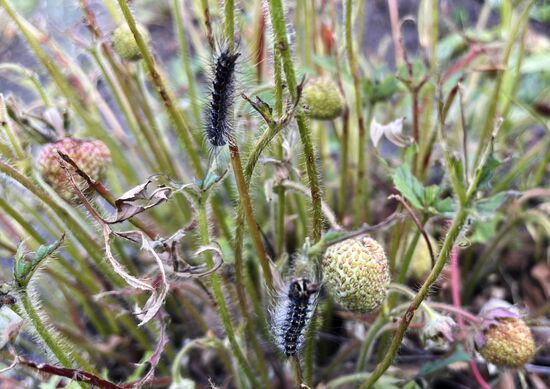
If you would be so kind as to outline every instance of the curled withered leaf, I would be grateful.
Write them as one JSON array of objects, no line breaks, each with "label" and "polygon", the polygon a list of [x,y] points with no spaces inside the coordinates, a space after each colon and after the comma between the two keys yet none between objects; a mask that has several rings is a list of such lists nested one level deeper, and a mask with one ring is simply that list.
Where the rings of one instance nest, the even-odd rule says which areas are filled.
[{"label": "curled withered leaf", "polygon": [[[191,277],[202,277],[210,274],[216,271],[223,263],[223,254],[221,248],[216,243],[208,245],[202,246],[194,253],[195,257],[207,251],[213,251],[215,255],[214,256],[215,261],[212,267],[208,268],[206,265],[194,266],[189,266],[183,270]],[[178,272],[178,275],[181,275],[181,272]]]},{"label": "curled withered leaf", "polygon": [[205,264],[198,265],[196,266],[192,266],[185,262],[185,267],[175,270],[173,274],[175,277],[186,279],[203,277],[209,275],[218,270],[223,263],[223,254],[219,246],[215,243],[210,245],[205,246],[201,246],[194,254],[195,257],[201,254],[206,251],[214,251],[214,262],[211,268]]},{"label": "curled withered leaf", "polygon": [[103,225],[103,235],[105,243],[106,256],[110,264],[113,268],[116,273],[120,276],[132,287],[144,290],[155,292],[155,290],[152,286],[145,282],[129,274],[126,270],[123,265],[116,260],[113,255],[110,247],[112,230],[110,229],[108,225]]},{"label": "curled withered leaf", "polygon": [[[110,249],[110,236],[106,236],[106,251],[108,259],[115,270],[130,286],[141,289],[152,291],[151,295],[143,307],[138,313],[141,319],[140,326],[146,323],[154,317],[160,309],[168,292],[169,288],[163,262],[154,248],[156,242],[149,240],[143,232],[137,231],[127,231],[125,232],[110,232],[113,234],[141,245],[141,249],[150,253],[154,259],[160,272],[160,284],[156,287],[148,284],[128,274],[123,267],[113,256]],[[104,227],[104,234],[106,233]]]},{"label": "curled withered leaf", "polygon": [[[154,317],[161,308],[169,288],[164,268],[162,261],[151,245],[144,233],[140,232],[116,233],[110,228],[109,223],[114,223],[105,221],[95,210],[87,200],[77,185],[72,174],[66,165],[67,162],[62,160],[61,164],[76,191],[82,203],[90,213],[102,226],[106,257],[115,272],[129,285],[137,289],[149,291],[151,295],[139,314],[142,316],[140,326],[146,323]],[[161,280],[160,286],[150,284],[129,274],[125,268],[114,256],[111,249],[111,239],[114,234],[141,244],[141,249],[149,251],[153,256],[160,270]],[[124,220],[136,214],[152,207],[169,198],[172,189],[165,186],[160,187],[151,193],[147,193],[147,186],[153,181],[149,179],[146,183],[138,186],[129,191],[117,200],[117,213],[117,218],[115,222]],[[127,218],[119,217],[121,212]]]},{"label": "curled withered leaf", "polygon": [[115,202],[116,209],[117,211],[115,220],[109,223],[116,223],[124,221],[146,210],[156,206],[161,203],[168,200],[172,194],[173,189],[164,185],[160,185],[152,191],[149,186],[153,181],[149,179],[143,184],[141,184],[131,189],[118,198]]},{"label": "curled withered leaf", "polygon": [[143,307],[143,312],[144,314],[138,326],[140,326],[146,323],[156,315],[162,306],[169,289],[169,285],[167,281],[166,274],[163,263],[159,256],[153,248],[148,239],[143,234],[142,249],[151,253],[157,264],[160,271],[161,279],[160,285],[150,297]]},{"label": "curled withered leaf", "polygon": [[377,147],[380,140],[384,135],[390,142],[401,148],[406,147],[412,143],[412,139],[408,137],[403,134],[403,122],[404,118],[400,118],[396,120],[384,125],[377,122],[375,118],[372,121],[370,128],[370,136],[374,146]]}]

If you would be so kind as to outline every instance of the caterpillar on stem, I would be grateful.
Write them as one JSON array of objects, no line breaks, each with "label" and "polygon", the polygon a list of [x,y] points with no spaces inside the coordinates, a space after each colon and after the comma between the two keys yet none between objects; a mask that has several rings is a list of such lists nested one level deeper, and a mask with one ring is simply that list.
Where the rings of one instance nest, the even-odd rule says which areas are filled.
[{"label": "caterpillar on stem", "polygon": [[299,354],[304,345],[305,338],[315,310],[320,289],[320,285],[311,281],[307,278],[300,277],[292,279],[287,288],[286,293],[281,295],[275,310],[273,319],[274,329],[274,335],[276,343],[281,352],[287,357],[294,357]]},{"label": "caterpillar on stem", "polygon": [[234,102],[235,86],[235,78],[236,62],[241,53],[232,50],[227,47],[222,50],[216,55],[213,65],[213,76],[210,100],[207,105],[204,116],[206,137],[209,143],[214,147],[224,146],[227,142],[231,134],[233,128],[232,117],[232,106]]}]

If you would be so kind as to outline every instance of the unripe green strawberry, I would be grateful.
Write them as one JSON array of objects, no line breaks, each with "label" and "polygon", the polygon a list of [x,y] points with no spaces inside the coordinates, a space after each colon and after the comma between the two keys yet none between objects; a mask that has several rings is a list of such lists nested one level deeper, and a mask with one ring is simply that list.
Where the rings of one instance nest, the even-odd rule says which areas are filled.
[{"label": "unripe green strawberry", "polygon": [[[141,52],[133,34],[130,28],[127,24],[122,24],[113,32],[112,43],[113,48],[118,55],[123,59],[129,61],[136,61],[142,58]],[[147,44],[150,40],[150,36],[147,30],[143,25],[137,24],[136,27]]]},{"label": "unripe green strawberry", "polygon": [[[58,151],[68,155],[78,166],[82,170],[93,180],[102,180],[104,177],[111,162],[111,155],[109,150],[103,142],[98,140],[83,140],[72,138],[65,138],[58,141],[43,146],[38,155],[37,160],[37,165],[41,174],[44,178],[54,189],[59,195],[68,201],[74,202],[77,198],[77,193],[74,187],[68,178],[60,163]],[[86,193],[88,186],[84,179],[77,175],[74,168],[70,167],[70,171],[74,172],[73,177],[80,189]]]},{"label": "unripe green strawberry", "polygon": [[322,263],[323,273],[323,279],[328,291],[337,303],[347,310],[361,312],[371,311],[379,307],[386,297],[390,280],[389,265],[383,249],[379,243],[369,237],[363,237],[354,239],[348,239],[329,247],[324,254]]},{"label": "unripe green strawberry", "polygon": [[491,326],[484,331],[484,344],[479,349],[480,354],[489,362],[497,366],[502,367],[519,368],[531,360],[535,353],[535,343],[530,329],[522,319],[509,317],[498,319],[497,324]]},{"label": "unripe green strawberry", "polygon": [[308,114],[312,119],[327,120],[331,120],[340,116],[344,110],[345,106],[345,101],[337,85],[333,80],[326,78],[320,78],[308,82],[303,91],[303,100],[308,107]]}]

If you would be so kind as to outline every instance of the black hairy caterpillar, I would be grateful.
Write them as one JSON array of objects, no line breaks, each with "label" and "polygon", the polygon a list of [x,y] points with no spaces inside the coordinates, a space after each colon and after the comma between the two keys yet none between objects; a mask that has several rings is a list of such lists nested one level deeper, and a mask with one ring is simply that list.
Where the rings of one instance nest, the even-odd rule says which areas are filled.
[{"label": "black hairy caterpillar", "polygon": [[205,128],[207,140],[215,147],[222,146],[226,144],[232,128],[230,113],[230,109],[233,103],[234,97],[234,87],[236,62],[240,54],[225,47],[216,57],[213,66],[213,77],[211,91],[211,98],[208,104],[205,114]]},{"label": "black hairy caterpillar", "polygon": [[308,278],[295,278],[290,283],[288,287],[288,291],[286,295],[282,295],[274,314],[274,324],[275,336],[278,347],[285,356],[292,357],[299,353],[303,346],[306,334],[308,329],[316,306],[319,289],[319,285],[312,283]]}]

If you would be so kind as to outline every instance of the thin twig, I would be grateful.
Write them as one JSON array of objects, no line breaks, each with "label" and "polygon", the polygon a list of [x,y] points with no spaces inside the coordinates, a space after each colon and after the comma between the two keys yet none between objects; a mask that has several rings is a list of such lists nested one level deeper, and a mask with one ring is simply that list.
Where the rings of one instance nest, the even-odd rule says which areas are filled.
[{"label": "thin twig", "polygon": [[403,197],[399,195],[394,194],[389,196],[388,195],[388,199],[394,199],[400,202],[404,206],[423,236],[428,247],[430,255],[432,267],[433,268],[435,264],[435,254],[428,235],[424,227],[412,209],[408,204]]}]

